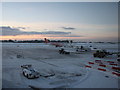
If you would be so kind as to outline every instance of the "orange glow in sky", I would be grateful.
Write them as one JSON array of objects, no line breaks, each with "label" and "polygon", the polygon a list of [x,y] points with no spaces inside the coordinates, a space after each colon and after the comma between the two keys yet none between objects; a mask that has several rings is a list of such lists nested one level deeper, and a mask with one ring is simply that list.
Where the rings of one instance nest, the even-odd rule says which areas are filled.
[{"label": "orange glow in sky", "polygon": [[0,40],[10,40],[8,39],[17,40],[33,40],[37,39],[35,40],[47,38],[50,39],[55,39],[53,40],[58,39],[81,39],[79,38],[84,39],[86,38],[84,37],[65,37],[57,36],[53,37],[48,35],[17,35],[13,36],[0,36]]}]

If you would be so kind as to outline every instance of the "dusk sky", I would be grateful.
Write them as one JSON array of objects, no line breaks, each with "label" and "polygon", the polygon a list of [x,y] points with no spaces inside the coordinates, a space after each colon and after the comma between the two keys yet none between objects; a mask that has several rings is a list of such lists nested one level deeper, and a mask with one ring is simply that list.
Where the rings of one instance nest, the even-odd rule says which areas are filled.
[{"label": "dusk sky", "polygon": [[3,2],[2,5],[2,24],[0,27],[0,29],[2,29],[2,39],[11,39],[22,40],[41,39],[45,38],[52,39],[66,39],[84,41],[117,41],[118,37],[118,3],[116,2],[66,2],[44,2],[46,3],[40,2],[10,2]]}]

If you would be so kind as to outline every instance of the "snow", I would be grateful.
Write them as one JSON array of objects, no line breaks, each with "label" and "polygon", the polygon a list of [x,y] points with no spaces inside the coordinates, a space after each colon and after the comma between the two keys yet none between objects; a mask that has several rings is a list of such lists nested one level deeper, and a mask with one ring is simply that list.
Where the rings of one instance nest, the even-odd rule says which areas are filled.
[{"label": "snow", "polygon": [[2,43],[0,43],[0,90],[2,87]]},{"label": "snow", "polygon": [[101,70],[101,72],[96,70],[97,71],[93,70],[90,70],[90,74],[89,75],[84,81],[79,84],[81,85],[77,85],[72,88],[117,88],[118,86],[118,79],[113,77],[114,76],[110,76],[109,74],[109,78],[104,77],[107,75],[104,73],[103,74]]},{"label": "snow", "polygon": [[[92,69],[85,68],[85,66],[89,61],[100,60],[107,60],[116,61],[117,57],[116,55],[109,56],[102,59],[93,57],[92,52],[84,52],[79,54],[71,53],[70,55],[60,54],[58,52],[60,48],[48,44],[42,43],[3,43],[2,48],[2,76],[2,87],[5,88],[31,88],[28,86],[33,86],[39,88],[57,88],[61,87],[72,88],[118,88],[118,77],[107,72],[99,71],[96,69],[90,68]],[[43,75],[55,74],[56,75],[46,78],[41,76],[40,78],[34,79],[27,79],[27,78],[23,76],[21,66],[25,64],[32,64],[33,68],[34,68],[38,71]],[[74,45],[78,46],[82,46],[81,45],[89,47],[91,45],[93,46],[91,47],[106,49],[110,51],[114,51],[117,52],[118,46],[117,48],[117,44],[106,44],[102,43],[98,44],[98,43],[93,44],[79,43],[74,43]],[[109,76],[108,78],[104,76]]]}]

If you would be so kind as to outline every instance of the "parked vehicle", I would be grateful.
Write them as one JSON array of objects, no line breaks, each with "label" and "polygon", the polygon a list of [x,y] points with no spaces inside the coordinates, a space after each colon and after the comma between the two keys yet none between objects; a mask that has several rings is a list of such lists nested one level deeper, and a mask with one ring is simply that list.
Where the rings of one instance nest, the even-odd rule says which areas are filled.
[{"label": "parked vehicle", "polygon": [[112,53],[110,53],[105,50],[98,50],[92,55],[95,57],[103,58],[108,55],[112,55]]},{"label": "parked vehicle", "polygon": [[21,66],[23,73],[23,75],[29,79],[39,78],[40,75],[38,71],[32,68],[32,65],[23,65]]}]

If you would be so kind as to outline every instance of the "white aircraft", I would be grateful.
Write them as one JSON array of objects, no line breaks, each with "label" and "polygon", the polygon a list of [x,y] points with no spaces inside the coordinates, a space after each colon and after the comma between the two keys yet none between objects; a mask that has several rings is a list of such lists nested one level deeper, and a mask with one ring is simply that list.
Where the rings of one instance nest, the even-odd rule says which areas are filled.
[{"label": "white aircraft", "polygon": [[47,43],[48,43],[55,46],[56,47],[62,47],[63,45],[59,43],[54,42],[56,43],[54,43],[49,41],[49,39],[44,38],[46,44]]}]

